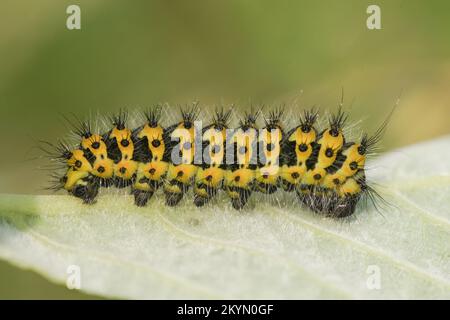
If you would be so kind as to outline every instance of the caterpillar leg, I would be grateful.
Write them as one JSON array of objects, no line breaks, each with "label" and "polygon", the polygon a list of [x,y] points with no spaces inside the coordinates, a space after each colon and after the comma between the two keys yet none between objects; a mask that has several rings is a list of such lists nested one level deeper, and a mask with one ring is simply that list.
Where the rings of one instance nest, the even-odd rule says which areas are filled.
[{"label": "caterpillar leg", "polygon": [[279,176],[280,178],[279,183],[283,190],[287,192],[291,192],[295,190],[299,184],[306,170],[306,166],[286,166],[286,165],[281,168]]},{"label": "caterpillar leg", "polygon": [[148,201],[162,184],[162,182],[155,180],[151,180],[145,177],[144,177],[137,180],[133,186],[132,191],[131,189],[131,194],[134,195],[135,201],[136,206],[145,206]]},{"label": "caterpillar leg", "polygon": [[355,177],[349,178],[339,187],[338,191],[340,199],[334,209],[333,216],[338,217],[344,217],[349,216],[353,214],[360,199],[363,189],[362,184],[366,183],[365,182],[365,177],[363,169]]},{"label": "caterpillar leg", "polygon": [[112,181],[115,188],[122,189],[131,186],[133,183],[133,181],[128,179],[124,179],[119,177],[114,177],[113,181]]},{"label": "caterpillar leg", "polygon": [[272,184],[268,184],[260,182],[256,185],[256,190],[259,192],[266,194],[272,194],[276,192],[278,188],[277,189],[277,185]]},{"label": "caterpillar leg", "polygon": [[184,194],[187,190],[184,189],[188,187],[186,187],[181,183],[174,180],[172,180],[166,187],[164,191],[165,194],[166,204],[167,205],[172,207],[178,205],[178,204],[182,199]]},{"label": "caterpillar leg", "polygon": [[356,206],[360,198],[360,194],[340,196],[333,191],[331,191],[327,196],[319,195],[311,196],[311,201],[308,202],[309,208],[313,211],[317,213],[323,214],[335,218],[339,218],[346,217],[351,215],[355,212]]},{"label": "caterpillar leg", "polygon": [[233,208],[237,210],[239,210],[243,209],[247,202],[252,192],[248,189],[241,188],[231,187],[229,191],[229,194],[231,198]]},{"label": "caterpillar leg", "polygon": [[139,179],[133,186],[131,192],[135,199],[135,204],[138,206],[145,206],[150,198],[151,198],[156,191],[162,184],[162,182],[153,180],[149,180],[149,179],[144,177],[144,178]]},{"label": "caterpillar leg", "polygon": [[316,213],[321,213],[328,214],[332,211],[333,211],[335,201],[330,199],[319,193],[317,194],[314,192],[312,192],[308,194],[302,193],[297,193],[297,195],[302,203],[306,206],[312,211]]},{"label": "caterpillar leg", "polygon": [[194,195],[194,203],[197,207],[201,207],[208,203],[217,193],[217,189],[209,187],[205,185],[200,185],[199,187],[198,185],[198,190],[203,190],[202,193],[206,194],[204,195],[200,195],[200,191],[196,192]]},{"label": "caterpillar leg", "polygon": [[93,203],[98,194],[99,189],[99,185],[97,182],[93,181],[83,181],[83,183],[79,184],[76,185],[70,192],[76,197],[82,199],[84,203],[89,204]]},{"label": "caterpillar leg", "polygon": [[212,187],[204,183],[199,183],[195,185],[194,198],[194,204],[198,207],[204,206],[206,204],[217,194],[217,188]]},{"label": "caterpillar leg", "polygon": [[64,184],[64,189],[74,196],[83,200],[84,203],[93,203],[98,193],[100,185],[99,180],[97,179],[88,172],[84,171],[80,171],[73,168],[69,168],[65,176],[61,180]]},{"label": "caterpillar leg", "polygon": [[147,203],[149,199],[153,196],[154,192],[152,191],[147,191],[136,189],[132,189],[132,193],[134,197],[134,199],[135,205],[141,207],[146,206]]},{"label": "caterpillar leg", "polygon": [[302,184],[296,188],[296,193],[297,197],[302,204],[307,208],[316,213],[328,215],[333,215],[335,210],[336,205],[339,201],[339,197],[334,190],[321,188],[316,186],[310,185],[306,185]]},{"label": "caterpillar leg", "polygon": [[282,187],[283,191],[287,192],[291,192],[295,190],[296,185],[284,179],[280,179],[280,186]]},{"label": "caterpillar leg", "polygon": [[138,174],[138,178],[134,184],[132,188],[131,193],[134,197],[135,202],[134,200],[136,206],[142,207],[146,205],[148,201],[151,197],[153,195],[154,191],[150,186],[149,184],[150,180],[144,176],[140,177]]},{"label": "caterpillar leg", "polygon": [[133,184],[134,180],[136,177],[136,173],[138,169],[138,162],[131,160],[120,160],[114,167],[114,186],[118,188],[124,188],[129,186]]},{"label": "caterpillar leg", "polygon": [[352,215],[355,211],[357,203],[358,203],[360,196],[361,195],[355,195],[351,196],[347,196],[343,198],[338,202],[334,208],[333,212],[330,214],[334,217],[340,218],[345,217]]},{"label": "caterpillar leg", "polygon": [[320,212],[319,208],[318,199],[314,194],[314,190],[313,187],[306,185],[296,185],[294,188],[297,197],[300,202],[301,203],[306,207],[311,210],[315,212]]}]

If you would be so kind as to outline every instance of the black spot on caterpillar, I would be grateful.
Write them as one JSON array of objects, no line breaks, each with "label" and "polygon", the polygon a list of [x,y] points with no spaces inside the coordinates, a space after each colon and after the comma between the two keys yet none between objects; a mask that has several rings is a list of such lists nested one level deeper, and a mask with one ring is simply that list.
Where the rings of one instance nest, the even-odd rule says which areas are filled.
[{"label": "black spot on caterpillar", "polygon": [[264,115],[261,108],[245,113],[234,129],[230,125],[234,108],[216,108],[206,127],[199,121],[200,109],[198,103],[180,107],[179,118],[167,127],[161,121],[164,105],[157,105],[144,112],[144,121],[130,129],[128,122],[128,112],[122,111],[108,119],[109,127],[102,131],[93,131],[91,123],[77,119],[70,121],[72,132],[79,138],[75,146],[61,140],[56,143],[41,142],[40,147],[52,161],[60,164],[61,173],[52,172],[53,182],[51,190],[63,190],[87,203],[94,203],[101,187],[129,188],[137,206],[146,206],[157,190],[162,188],[167,206],[177,206],[192,187],[194,204],[199,207],[206,205],[222,190],[227,194],[233,207],[238,210],[244,209],[252,193],[273,194],[277,192],[294,192],[300,204],[315,212],[338,217],[353,215],[357,204],[362,198],[371,200],[375,204],[381,197],[367,182],[365,173],[367,156],[372,154],[380,141],[395,107],[374,134],[362,134],[360,139],[351,142],[343,135],[348,116],[340,106],[336,112],[326,117],[326,124],[321,127],[318,123],[319,111],[314,108],[303,111],[295,125],[285,129],[285,105],[275,108]]}]

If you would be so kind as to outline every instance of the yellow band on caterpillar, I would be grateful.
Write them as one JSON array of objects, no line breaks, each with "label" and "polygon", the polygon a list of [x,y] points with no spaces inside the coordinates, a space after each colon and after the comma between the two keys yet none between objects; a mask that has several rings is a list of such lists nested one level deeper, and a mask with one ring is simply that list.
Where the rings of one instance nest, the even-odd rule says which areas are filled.
[{"label": "yellow band on caterpillar", "polygon": [[149,124],[145,124],[143,128],[137,136],[141,139],[145,137],[147,140],[147,146],[150,151],[152,155],[152,161],[159,161],[163,159],[163,155],[165,150],[165,143],[163,137],[163,129],[161,126],[157,125],[154,127],[149,126]]},{"label": "yellow band on caterpillar", "polygon": [[168,181],[175,180],[182,183],[186,185],[190,184],[195,176],[197,169],[197,167],[193,165],[188,164],[184,164],[178,165],[176,166],[171,164],[168,168],[166,179]]},{"label": "yellow band on caterpillar", "polygon": [[196,184],[201,183],[205,184],[209,187],[216,188],[220,187],[225,175],[225,171],[222,169],[218,167],[211,167],[209,168],[204,169],[202,168],[198,168],[195,179]]},{"label": "yellow band on caterpillar", "polygon": [[225,182],[226,186],[231,187],[236,187],[246,189],[250,189],[250,185],[253,181],[255,177],[255,172],[252,170],[244,168],[245,169],[240,169],[233,171],[227,171],[226,175],[225,176]]},{"label": "yellow band on caterpillar", "polygon": [[114,173],[114,162],[110,159],[106,158],[104,159],[99,159],[95,160],[93,167],[92,174],[103,179],[109,179],[113,177]]},{"label": "yellow band on caterpillar", "polygon": [[83,137],[81,143],[82,148],[85,149],[89,150],[95,157],[105,159],[107,158],[107,147],[102,137],[98,134],[94,134],[88,137]]},{"label": "yellow band on caterpillar", "polygon": [[131,179],[136,172],[137,172],[138,164],[136,161],[130,160],[122,160],[115,164],[114,167],[114,175],[117,177],[127,180]]},{"label": "yellow band on caterpillar", "polygon": [[268,184],[276,185],[278,182],[279,173],[281,172],[281,168],[280,167],[276,165],[271,165],[273,166],[266,166],[259,168],[255,170],[255,177],[256,181],[263,183]]}]

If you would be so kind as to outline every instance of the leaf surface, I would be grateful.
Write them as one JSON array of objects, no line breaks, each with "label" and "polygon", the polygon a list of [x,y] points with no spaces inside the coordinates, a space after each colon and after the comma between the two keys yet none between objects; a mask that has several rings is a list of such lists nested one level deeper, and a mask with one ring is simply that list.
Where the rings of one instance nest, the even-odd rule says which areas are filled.
[{"label": "leaf surface", "polygon": [[[391,152],[369,163],[368,178],[376,183],[376,189],[391,204],[380,213],[371,205],[359,208],[353,217],[338,220],[321,216],[301,208],[293,196],[280,193],[268,199],[254,194],[249,208],[241,212],[234,212],[223,194],[213,204],[201,209],[195,208],[189,196],[179,207],[167,208],[160,193],[145,208],[134,207],[132,198],[123,191],[106,190],[94,205],[88,206],[69,196],[0,195],[0,257],[21,267],[33,269],[53,281],[64,284],[71,275],[69,265],[80,266],[81,290],[106,297],[135,298],[241,299],[360,298],[450,298],[450,136]],[[379,289],[373,287],[379,279]]]}]

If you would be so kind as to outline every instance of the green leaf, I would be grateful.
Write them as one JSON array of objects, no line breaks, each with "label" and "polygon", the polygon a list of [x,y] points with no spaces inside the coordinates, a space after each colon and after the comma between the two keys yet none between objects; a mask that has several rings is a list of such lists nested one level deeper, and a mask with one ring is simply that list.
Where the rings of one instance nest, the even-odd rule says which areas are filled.
[{"label": "green leaf", "polygon": [[[323,217],[301,208],[292,196],[279,194],[279,200],[253,196],[251,207],[241,212],[233,211],[224,195],[212,205],[202,209],[195,208],[188,198],[178,208],[165,207],[161,196],[151,200],[147,208],[136,208],[125,191],[108,191],[100,195],[97,204],[88,206],[69,196],[0,195],[0,257],[22,267],[33,269],[53,281],[65,283],[69,275],[67,271],[70,265],[80,266],[82,291],[109,297],[132,298],[406,298],[450,298],[450,160],[450,136],[391,152],[369,164],[368,177],[377,183],[377,189],[391,205],[380,214],[371,206],[359,208],[355,216],[339,220]],[[379,289],[372,287],[379,280]]]}]

